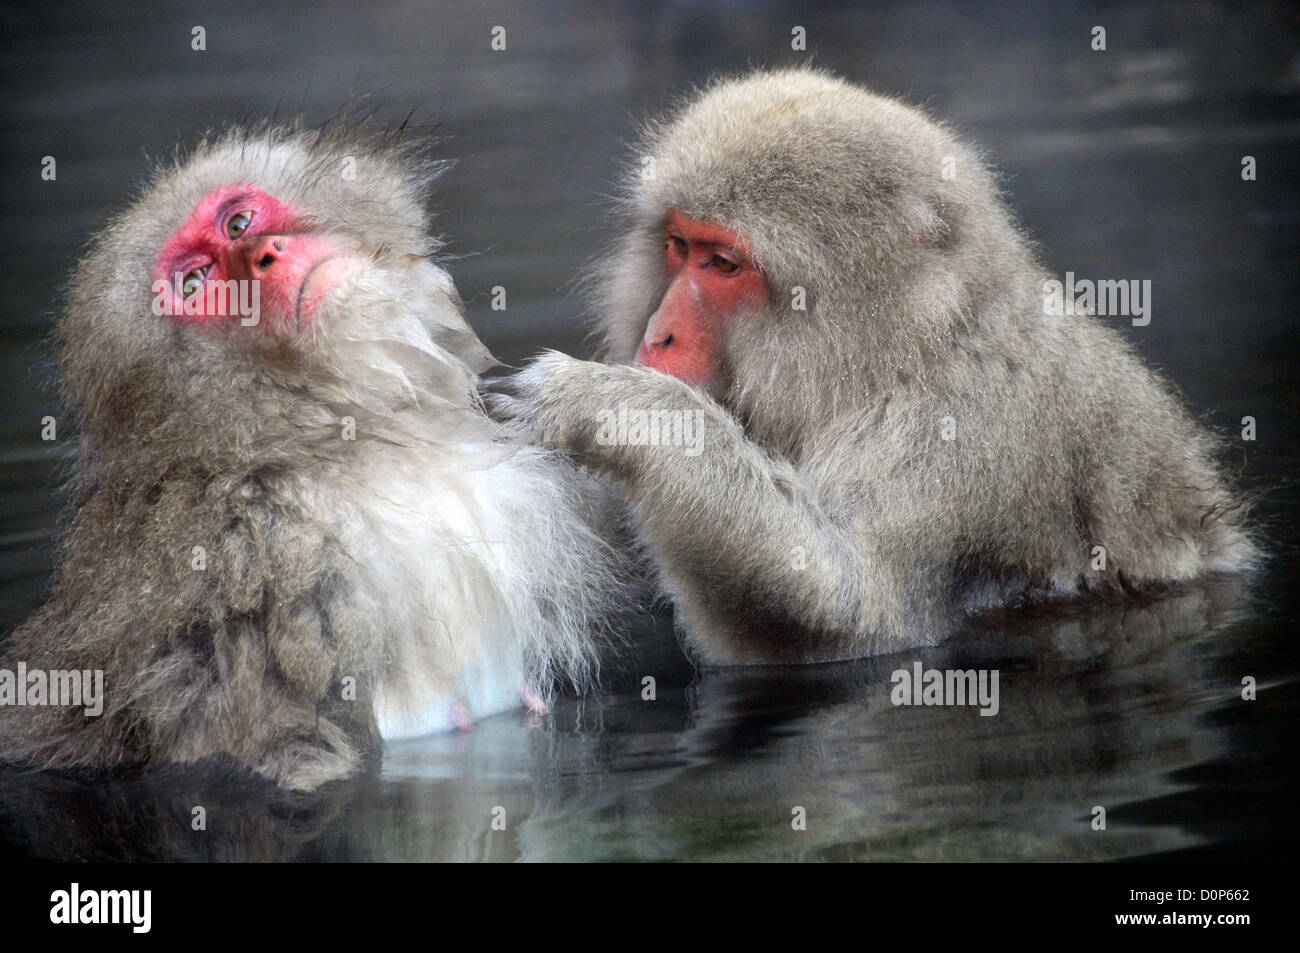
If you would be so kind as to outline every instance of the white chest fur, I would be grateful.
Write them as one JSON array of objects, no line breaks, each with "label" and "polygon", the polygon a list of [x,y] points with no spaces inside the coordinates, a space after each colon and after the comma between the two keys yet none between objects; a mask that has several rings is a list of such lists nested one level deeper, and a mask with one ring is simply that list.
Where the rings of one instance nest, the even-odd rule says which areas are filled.
[{"label": "white chest fur", "polygon": [[335,531],[361,575],[356,610],[373,619],[382,658],[374,711],[384,738],[418,736],[519,705],[521,687],[542,694],[554,674],[581,684],[592,666],[593,626],[612,584],[607,549],[579,514],[583,506],[572,466],[510,435],[480,412],[471,399],[476,374],[492,362],[463,319],[448,275],[423,259],[402,270],[396,293],[393,272],[364,271],[346,281],[319,320],[320,373],[314,384],[321,405],[355,407],[366,415],[356,443],[341,453],[333,477],[303,484],[298,500]]},{"label": "white chest fur", "polygon": [[338,487],[339,495],[326,503],[345,546],[362,567],[384,642],[384,672],[374,700],[381,735],[387,739],[417,736],[453,727],[458,717],[478,718],[517,707],[527,677],[525,651],[527,626],[545,626],[527,568],[520,563],[516,534],[528,531],[512,517],[513,499],[527,498],[528,489],[519,478],[519,461],[502,457],[499,447],[455,447],[457,461],[429,461],[428,456],[405,449],[386,450],[366,462],[361,473]]}]

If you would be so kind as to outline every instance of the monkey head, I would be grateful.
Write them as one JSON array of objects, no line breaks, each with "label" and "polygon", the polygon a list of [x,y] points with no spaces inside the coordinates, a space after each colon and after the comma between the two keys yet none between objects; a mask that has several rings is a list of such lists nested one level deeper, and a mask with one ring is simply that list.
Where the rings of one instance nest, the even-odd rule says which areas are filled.
[{"label": "monkey head", "polygon": [[[449,276],[430,259],[438,249],[425,204],[429,185],[442,168],[418,138],[339,119],[319,129],[272,127],[235,129],[209,137],[190,154],[157,171],[133,204],[103,229],[72,278],[66,310],[58,328],[66,395],[91,447],[131,453],[146,445],[180,454],[273,446],[301,431],[335,425],[341,413],[387,414],[396,395],[423,390],[460,404],[489,358],[461,317],[461,304]],[[412,350],[429,353],[433,360],[402,359]]]},{"label": "monkey head", "polygon": [[624,207],[626,238],[595,270],[596,307],[609,359],[652,367],[704,388],[739,416],[758,440],[787,445],[839,406],[860,408],[863,395],[936,365],[966,321],[976,298],[995,292],[999,248],[1015,249],[1005,260],[1023,260],[1016,229],[999,204],[992,178],[974,152],[916,110],[814,70],[795,68],[722,81],[669,111],[672,121],[651,122],[630,172]]}]

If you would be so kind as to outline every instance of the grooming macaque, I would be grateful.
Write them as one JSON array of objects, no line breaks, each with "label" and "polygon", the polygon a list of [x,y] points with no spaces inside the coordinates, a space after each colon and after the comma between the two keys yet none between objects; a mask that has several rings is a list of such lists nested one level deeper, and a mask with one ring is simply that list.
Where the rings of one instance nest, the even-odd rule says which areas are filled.
[{"label": "grooming macaque", "polygon": [[[883,653],[939,640],[978,611],[1049,596],[1132,590],[1250,566],[1256,552],[1241,525],[1242,508],[1215,461],[1217,443],[1184,410],[1174,389],[1144,365],[1124,339],[1095,316],[1060,315],[1044,304],[1046,273],[999,198],[994,179],[973,150],[918,111],[813,70],[789,70],[718,82],[650,129],[630,173],[624,238],[593,273],[607,364],[550,353],[501,386],[492,406],[622,484],[644,545],[691,648],[707,663],[799,662]],[[675,437],[694,419],[703,420],[702,438],[689,454]],[[636,416],[638,428],[610,427],[614,417]]]},{"label": "grooming macaque", "polygon": [[58,334],[65,395],[81,426],[76,503],[48,604],[9,638],[0,667],[10,672],[103,672],[102,713],[10,698],[0,710],[0,753],[8,761],[42,766],[99,768],[135,763],[230,758],[287,787],[306,789],[354,770],[378,750],[378,739],[436,731],[526,702],[539,710],[557,680],[582,684],[590,673],[609,602],[618,590],[618,563],[590,525],[585,478],[560,455],[530,446],[484,414],[475,391],[478,373],[494,362],[466,323],[451,278],[437,263],[424,200],[439,167],[409,135],[339,120],[320,130],[268,128],[234,131],[204,142],[188,160],[160,171],[136,201],[103,231],[73,276]]}]

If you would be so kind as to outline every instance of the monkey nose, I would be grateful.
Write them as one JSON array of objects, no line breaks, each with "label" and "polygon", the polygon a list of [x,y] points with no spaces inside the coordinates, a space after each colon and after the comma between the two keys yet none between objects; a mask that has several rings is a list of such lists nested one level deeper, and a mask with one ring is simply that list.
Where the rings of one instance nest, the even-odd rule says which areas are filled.
[{"label": "monkey nose", "polygon": [[262,235],[245,242],[242,252],[251,276],[256,277],[264,273],[274,266],[285,254],[288,244],[288,237],[279,235]]},{"label": "monkey nose", "polygon": [[674,340],[671,333],[652,336],[648,335],[643,339],[637,355],[635,363],[640,366],[650,366],[655,354],[670,346]]}]

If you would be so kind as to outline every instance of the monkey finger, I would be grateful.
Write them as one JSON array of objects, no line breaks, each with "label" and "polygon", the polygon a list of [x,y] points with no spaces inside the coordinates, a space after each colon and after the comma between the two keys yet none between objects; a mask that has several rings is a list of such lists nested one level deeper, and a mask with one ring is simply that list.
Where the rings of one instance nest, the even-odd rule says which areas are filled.
[{"label": "monkey finger", "polygon": [[503,395],[509,397],[520,397],[520,392],[516,373],[507,375],[498,375],[480,378],[477,385],[479,394],[485,398],[489,395]]},{"label": "monkey finger", "polygon": [[484,410],[489,417],[499,423],[510,425],[526,425],[532,415],[530,406],[527,401],[510,394],[480,391],[480,397]]},{"label": "monkey finger", "polygon": [[502,423],[516,423],[527,417],[526,399],[517,381],[517,375],[497,375],[479,379],[477,388],[478,394],[485,410],[491,418]]}]

